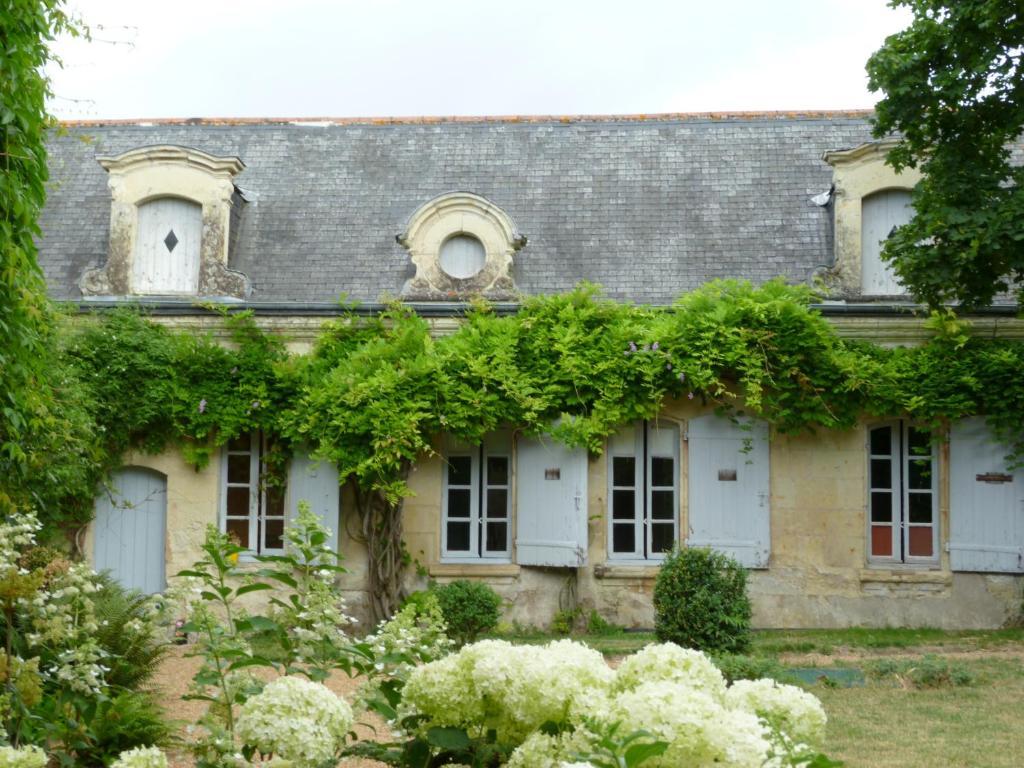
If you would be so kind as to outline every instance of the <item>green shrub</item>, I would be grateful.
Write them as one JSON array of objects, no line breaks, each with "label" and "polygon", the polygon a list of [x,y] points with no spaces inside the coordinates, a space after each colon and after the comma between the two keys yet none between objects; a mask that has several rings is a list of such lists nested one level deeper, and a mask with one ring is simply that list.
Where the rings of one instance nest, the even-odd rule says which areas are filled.
[{"label": "green shrub", "polygon": [[111,669],[105,677],[111,687],[135,690],[149,680],[169,648],[168,635],[160,623],[153,598],[138,591],[126,589],[104,572],[98,576],[99,589],[92,595],[96,616],[99,626],[96,635],[97,644],[109,655],[104,663]]},{"label": "green shrub", "polygon": [[587,625],[587,633],[596,636],[613,636],[622,634],[624,631],[622,627],[607,620],[599,614],[596,610],[592,610],[588,618]]},{"label": "green shrub", "polygon": [[159,704],[151,694],[125,691],[100,702],[95,714],[75,751],[76,765],[96,766],[109,765],[123,751],[142,746],[168,747],[174,742],[175,725],[169,722]]},{"label": "green shrub", "polygon": [[793,682],[793,676],[777,661],[768,657],[726,653],[713,655],[712,660],[723,674],[729,684],[739,680],[754,680],[768,678],[781,682]]},{"label": "green shrub", "polygon": [[747,577],[746,570],[730,557],[707,549],[687,548],[671,552],[662,564],[654,586],[655,632],[658,640],[711,652],[741,653],[749,646],[751,607],[746,591]]},{"label": "green shrub", "polygon": [[435,587],[433,589],[441,608],[450,636],[461,645],[472,642],[481,634],[492,630],[497,624],[500,617],[501,599],[492,588],[485,584],[466,580],[457,580],[448,584]]}]

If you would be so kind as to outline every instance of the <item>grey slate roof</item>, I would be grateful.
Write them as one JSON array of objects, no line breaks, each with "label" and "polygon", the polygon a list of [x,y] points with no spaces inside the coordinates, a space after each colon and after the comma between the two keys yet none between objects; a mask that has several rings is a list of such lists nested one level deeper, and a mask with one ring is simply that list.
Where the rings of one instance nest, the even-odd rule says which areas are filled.
[{"label": "grey slate roof", "polygon": [[529,243],[515,255],[514,278],[525,294],[563,292],[582,280],[600,283],[612,297],[662,305],[713,277],[744,277],[760,283],[779,274],[792,281],[807,281],[815,269],[832,261],[832,211],[812,204],[808,198],[829,188],[833,170],[820,159],[823,151],[851,147],[870,140],[870,126],[864,113],[798,115],[682,116],[654,118],[502,119],[415,121],[338,121],[327,124],[240,121],[73,125],[50,141],[51,190],[41,222],[40,260],[54,298],[79,299],[78,281],[85,270],[106,260],[110,206],[106,175],[95,159],[144,145],[177,143],[218,155],[238,155],[247,165],[235,182],[254,197],[235,217],[229,266],[247,273],[253,284],[253,302],[331,302],[344,292],[357,301],[375,301],[385,294],[397,295],[413,272],[407,251],[394,240],[413,211],[436,195],[455,190],[476,192],[510,213]]}]

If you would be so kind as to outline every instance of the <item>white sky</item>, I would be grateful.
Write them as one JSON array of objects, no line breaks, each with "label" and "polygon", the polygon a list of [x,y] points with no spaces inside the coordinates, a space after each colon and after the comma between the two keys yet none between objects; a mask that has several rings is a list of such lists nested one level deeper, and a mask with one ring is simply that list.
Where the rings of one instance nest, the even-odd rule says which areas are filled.
[{"label": "white sky", "polygon": [[908,25],[909,13],[888,8],[883,0],[439,0],[68,0],[68,6],[91,27],[94,41],[60,40],[56,47],[65,68],[51,68],[54,114],[65,119],[164,117],[269,117],[640,113],[747,110],[843,109],[872,107],[877,98],[867,91],[864,62],[888,35]]}]

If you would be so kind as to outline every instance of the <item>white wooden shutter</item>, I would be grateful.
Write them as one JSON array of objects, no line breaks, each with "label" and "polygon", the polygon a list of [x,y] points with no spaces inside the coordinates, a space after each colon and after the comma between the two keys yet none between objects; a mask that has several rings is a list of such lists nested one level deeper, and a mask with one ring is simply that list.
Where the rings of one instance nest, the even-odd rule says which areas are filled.
[{"label": "white wooden shutter", "polygon": [[995,441],[983,418],[975,417],[956,422],[951,428],[950,453],[950,533],[947,545],[952,570],[1009,573],[1024,573],[1024,478],[1022,470],[1007,471],[1005,460],[1007,448]]},{"label": "white wooden shutter", "polygon": [[893,228],[908,222],[913,214],[910,192],[904,190],[886,190],[862,199],[862,292],[867,295],[906,295],[906,288],[901,285],[890,264],[881,260],[882,243],[887,239]]},{"label": "white wooden shutter", "polygon": [[587,452],[580,448],[569,448],[549,436],[534,438],[520,437],[517,446],[516,477],[517,488],[516,561],[521,565],[579,567],[587,562]]},{"label": "white wooden shutter", "polygon": [[321,522],[330,532],[328,543],[332,550],[338,551],[339,509],[340,492],[339,483],[339,475],[335,466],[328,461],[314,462],[304,451],[299,450],[292,458],[289,468],[286,495],[286,515],[288,520],[294,519],[298,512],[298,502],[307,500],[312,511],[320,518]]},{"label": "white wooden shutter", "polygon": [[731,556],[748,568],[767,568],[770,554],[770,512],[768,427],[763,422],[753,422],[748,430],[724,418],[709,414],[692,420],[688,424],[689,458],[688,482],[689,492],[687,545],[694,547],[709,547]]},{"label": "white wooden shutter", "polygon": [[198,204],[177,198],[159,198],[139,206],[138,219],[132,269],[132,291],[143,294],[195,294],[198,288],[202,222],[202,209]]}]

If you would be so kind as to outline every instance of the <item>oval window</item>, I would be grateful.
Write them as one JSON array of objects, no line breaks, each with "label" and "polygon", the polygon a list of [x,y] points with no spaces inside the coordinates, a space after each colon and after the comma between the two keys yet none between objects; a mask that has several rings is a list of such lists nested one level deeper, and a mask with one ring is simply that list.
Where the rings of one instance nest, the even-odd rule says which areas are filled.
[{"label": "oval window", "polygon": [[483,245],[476,237],[460,234],[450,238],[443,243],[440,250],[439,259],[441,269],[452,278],[465,279],[473,277],[483,269],[486,261],[486,253]]}]

